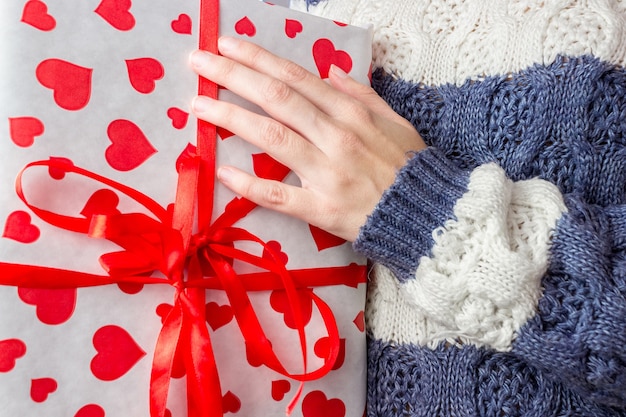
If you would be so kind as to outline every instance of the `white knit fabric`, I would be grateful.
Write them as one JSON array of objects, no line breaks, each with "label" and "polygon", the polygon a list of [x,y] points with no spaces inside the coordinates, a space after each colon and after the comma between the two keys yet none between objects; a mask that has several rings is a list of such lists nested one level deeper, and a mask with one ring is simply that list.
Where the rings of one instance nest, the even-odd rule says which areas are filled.
[{"label": "white knit fabric", "polygon": [[[626,1],[606,0],[523,0],[507,2],[476,0],[322,0],[317,6],[308,8],[310,12],[350,24],[374,26],[373,65],[405,80],[431,85],[450,83],[459,85],[468,79],[476,79],[485,76],[516,72],[537,63],[550,64],[558,54],[577,55],[593,53],[597,57],[612,63],[626,65]],[[306,11],[306,0],[291,0],[291,8]]]},{"label": "white knit fabric", "polygon": [[517,330],[534,315],[541,292],[540,282],[547,268],[551,235],[557,221],[566,209],[559,190],[549,182],[540,179],[512,182],[496,164],[488,164],[475,169],[471,174],[468,190],[457,202],[454,209],[455,218],[433,233],[434,243],[431,256],[422,258],[413,279],[401,284],[385,267],[377,266],[368,301],[368,325],[375,338],[387,341],[418,344],[433,347],[443,341],[489,347],[501,351],[509,350]]}]

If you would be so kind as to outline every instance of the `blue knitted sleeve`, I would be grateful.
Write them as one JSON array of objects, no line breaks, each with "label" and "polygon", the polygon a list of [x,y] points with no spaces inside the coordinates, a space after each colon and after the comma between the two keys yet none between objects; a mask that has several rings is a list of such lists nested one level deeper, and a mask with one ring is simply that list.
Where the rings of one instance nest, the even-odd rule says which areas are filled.
[{"label": "blue knitted sleeve", "polygon": [[[553,381],[563,398],[585,398],[603,406],[626,410],[626,223],[626,205],[601,206],[586,204],[574,194],[563,196],[557,187],[544,180],[511,181],[496,163],[471,169],[461,169],[437,148],[431,147],[419,153],[399,172],[395,183],[385,194],[355,242],[355,249],[392,271],[397,281],[394,296],[382,294],[389,283],[378,283],[370,293],[369,322],[372,338],[395,344],[400,343],[436,348],[442,342],[450,340],[512,355]],[[428,324],[413,326],[412,321]],[[415,317],[406,317],[407,310]]]},{"label": "blue knitted sleeve", "polygon": [[575,196],[565,196],[568,210],[559,221],[551,244],[551,259],[548,270],[542,281],[543,297],[539,300],[537,315],[521,328],[512,350],[553,378],[572,388],[583,396],[599,403],[626,409],[626,205],[602,207],[586,204]]}]

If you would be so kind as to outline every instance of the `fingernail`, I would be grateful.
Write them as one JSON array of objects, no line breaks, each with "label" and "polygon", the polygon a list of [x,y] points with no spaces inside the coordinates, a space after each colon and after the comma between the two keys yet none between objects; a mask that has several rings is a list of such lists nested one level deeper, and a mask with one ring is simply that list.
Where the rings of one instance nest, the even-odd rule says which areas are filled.
[{"label": "fingernail", "polygon": [[206,52],[207,51],[196,50],[190,54],[190,61],[193,67],[198,69],[207,66],[209,62],[210,58],[210,53]]},{"label": "fingernail", "polygon": [[236,48],[239,42],[237,39],[229,36],[223,36],[219,38],[218,42],[218,46],[221,51],[231,50]]},{"label": "fingernail", "polygon": [[348,74],[342,69],[336,65],[335,64],[331,64],[329,71],[339,78],[347,78],[348,76]]},{"label": "fingernail", "polygon": [[232,170],[227,167],[220,167],[217,172],[218,179],[222,182],[225,183],[230,183],[231,180],[234,174]]},{"label": "fingernail", "polygon": [[206,112],[211,104],[211,100],[209,98],[201,96],[200,96],[193,98],[192,104],[192,108],[194,112],[201,113]]}]

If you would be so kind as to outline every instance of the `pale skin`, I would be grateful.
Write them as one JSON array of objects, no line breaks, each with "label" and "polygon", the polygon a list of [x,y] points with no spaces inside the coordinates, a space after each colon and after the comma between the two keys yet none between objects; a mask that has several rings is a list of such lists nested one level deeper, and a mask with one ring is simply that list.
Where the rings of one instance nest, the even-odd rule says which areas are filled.
[{"label": "pale skin", "polygon": [[421,137],[409,122],[397,114],[369,87],[358,83],[336,66],[331,66],[328,83],[294,63],[276,56],[250,42],[223,36],[218,43],[219,55],[195,50],[190,59],[193,69],[200,75],[230,90],[262,108],[270,117],[259,115],[232,104],[202,96],[196,97],[192,104],[193,113],[200,119],[224,127],[267,153],[294,171],[301,181],[300,187],[258,178],[234,167],[224,166],[217,168],[218,179],[236,193],[260,205],[301,219],[349,241],[354,241],[384,192],[394,181],[397,171],[406,164],[409,153],[426,147]]}]

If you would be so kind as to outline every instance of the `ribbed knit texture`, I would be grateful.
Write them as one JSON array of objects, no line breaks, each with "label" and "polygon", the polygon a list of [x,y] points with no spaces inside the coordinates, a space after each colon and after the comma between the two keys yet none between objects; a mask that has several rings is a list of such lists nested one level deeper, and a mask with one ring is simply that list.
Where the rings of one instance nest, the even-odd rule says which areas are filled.
[{"label": "ribbed knit texture", "polygon": [[[433,243],[432,230],[443,225],[442,220],[453,217],[453,205],[466,189],[469,174],[452,164],[435,148],[430,148],[414,156],[398,175],[398,181],[384,194],[378,206],[368,221],[369,227],[365,227],[354,245],[357,250],[368,257],[385,265],[393,270],[400,281],[411,279],[421,257],[427,255]],[[421,222],[415,222],[415,218],[420,218]]]},{"label": "ribbed knit texture", "polygon": [[374,24],[374,90],[415,126],[430,147],[409,161],[368,219],[353,247],[373,260],[366,311],[368,334],[368,417],[427,416],[626,416],[626,69],[626,2],[613,0],[523,1],[394,0],[292,0],[293,6],[328,17],[351,24]]}]

